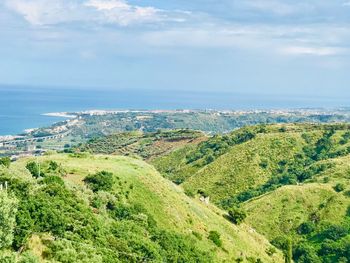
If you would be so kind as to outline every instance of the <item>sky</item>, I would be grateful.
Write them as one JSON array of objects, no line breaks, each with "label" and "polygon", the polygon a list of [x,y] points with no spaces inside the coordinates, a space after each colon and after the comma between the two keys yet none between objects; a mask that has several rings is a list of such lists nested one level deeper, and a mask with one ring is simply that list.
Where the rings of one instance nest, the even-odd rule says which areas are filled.
[{"label": "sky", "polygon": [[5,84],[44,87],[52,86],[65,88],[74,87],[87,88],[136,89],[231,92],[249,94],[275,94],[287,96],[317,96],[350,98],[350,1],[344,0],[157,0],[0,0],[0,83]]}]

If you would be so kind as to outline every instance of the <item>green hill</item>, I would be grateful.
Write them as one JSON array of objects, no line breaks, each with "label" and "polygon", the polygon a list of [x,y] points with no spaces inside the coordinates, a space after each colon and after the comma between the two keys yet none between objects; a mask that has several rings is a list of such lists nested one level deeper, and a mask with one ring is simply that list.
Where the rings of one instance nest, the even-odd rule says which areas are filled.
[{"label": "green hill", "polygon": [[[137,132],[117,134],[94,139],[79,147],[70,155],[50,155],[39,158],[40,167],[28,159],[22,159],[12,164],[10,169],[3,168],[1,182],[9,181],[10,194],[2,198],[11,205],[7,207],[6,214],[17,214],[16,218],[6,217],[5,224],[15,229],[14,236],[8,235],[5,248],[11,253],[10,240],[13,249],[25,257],[27,252],[49,261],[69,262],[71,252],[79,262],[117,262],[110,259],[117,258],[123,262],[244,262],[283,262],[281,254],[275,247],[283,251],[286,262],[309,263],[350,262],[350,126],[343,124],[318,125],[314,124],[284,124],[247,127],[225,134],[208,137],[199,132],[187,130],[162,131],[146,134]],[[54,220],[44,225],[38,216]],[[93,155],[89,153],[103,153],[112,155]],[[134,159],[120,155],[136,157]],[[82,227],[83,222],[89,227]]]},{"label": "green hill", "polygon": [[285,251],[286,257],[292,258],[297,262],[350,262],[350,162],[349,125],[315,125],[307,124],[301,125],[289,124],[268,126],[248,127],[223,136],[215,136],[197,146],[185,147],[169,154],[153,160],[154,164],[165,177],[179,181],[187,194],[196,198],[203,196],[210,198],[214,203],[228,210],[237,206],[247,214],[245,221],[260,233],[264,234],[274,245]]},{"label": "green hill", "polygon": [[117,156],[78,154],[47,155],[36,159],[22,159],[14,163],[9,168],[1,168],[0,181],[4,186],[6,181],[9,189],[0,191],[0,201],[5,205],[1,206],[3,223],[0,228],[1,262],[78,262],[232,262],[241,258],[250,262],[283,262],[280,252],[271,255],[272,247],[265,238],[255,232],[247,225],[235,226],[223,217],[224,212],[215,207],[190,198],[183,193],[182,189],[161,177],[153,167],[140,160]]},{"label": "green hill", "polygon": [[193,195],[199,192],[205,193],[218,205],[226,207],[236,203],[240,203],[284,185],[300,183],[317,178],[317,176],[332,166],[331,160],[337,157],[346,156],[349,151],[348,125],[296,125],[291,124],[287,125],[256,126],[244,128],[223,136],[215,136],[201,143],[197,146],[187,146],[151,161],[164,177],[171,179],[175,182],[181,183],[187,192]]},{"label": "green hill", "polygon": [[301,224],[312,219],[313,217],[319,221],[325,221],[340,224],[346,215],[348,206],[350,205],[350,198],[341,193],[337,193],[330,184],[323,184],[311,183],[309,184],[294,186],[284,186],[266,195],[264,195],[248,202],[243,205],[248,214],[246,222],[250,224],[256,229],[267,236],[271,240],[272,240],[284,235],[294,235],[294,238],[298,238],[296,231]]},{"label": "green hill", "polygon": [[310,184],[295,186],[285,186],[265,195],[243,204],[244,209],[247,211],[248,216],[245,222],[252,225],[257,231],[264,234],[274,244],[282,249],[284,248],[286,238],[291,239],[293,248],[293,256],[296,262],[349,262],[350,258],[349,250],[350,246],[350,196],[349,187],[343,192],[336,192],[334,185],[310,183]]}]

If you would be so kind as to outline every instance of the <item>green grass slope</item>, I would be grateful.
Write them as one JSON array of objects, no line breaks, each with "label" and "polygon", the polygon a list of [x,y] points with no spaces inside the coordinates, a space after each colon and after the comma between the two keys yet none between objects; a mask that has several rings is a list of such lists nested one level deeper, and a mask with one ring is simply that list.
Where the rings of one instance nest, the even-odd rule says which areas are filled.
[{"label": "green grass slope", "polygon": [[182,185],[186,190],[196,192],[200,189],[210,196],[214,202],[218,203],[222,200],[228,199],[234,195],[249,189],[266,183],[271,177],[273,173],[277,168],[279,162],[285,159],[289,159],[304,146],[304,142],[300,134],[294,133],[273,133],[271,134],[262,134],[247,142],[233,147],[225,154],[221,156],[215,161],[206,166],[191,177]]},{"label": "green grass slope", "polygon": [[[253,263],[259,258],[264,262],[283,262],[281,254],[277,252],[271,257],[266,252],[271,246],[265,238],[255,232],[247,225],[235,226],[225,219],[223,211],[190,198],[184,194],[182,189],[163,178],[153,167],[140,160],[117,156],[76,154],[68,155],[60,154],[41,157],[36,160],[40,165],[40,173],[43,178],[34,179],[26,167],[30,159],[22,159],[12,164],[9,169],[2,168],[0,174],[0,182],[9,182],[8,198],[16,199],[18,203],[16,221],[13,243],[2,246],[1,257],[9,253],[9,257],[38,257],[40,261],[57,262],[234,262],[238,257]],[[96,191],[83,180],[103,170],[112,173],[113,183],[110,188],[105,184],[99,185],[100,189]],[[219,241],[209,237],[211,231],[217,231],[220,236]],[[63,178],[63,184],[58,178]]]},{"label": "green grass slope", "polygon": [[254,227],[258,231],[264,234],[271,240],[284,235],[293,235],[296,239],[298,236],[296,230],[303,223],[314,217],[319,221],[330,222],[339,224],[343,221],[350,203],[350,198],[341,193],[337,193],[330,184],[323,184],[311,183],[309,184],[294,186],[285,186],[265,195],[248,202],[243,205],[248,214],[246,222]]},{"label": "green grass slope", "polygon": [[291,240],[292,252],[291,254],[296,262],[350,262],[350,188],[348,183],[342,192],[337,189],[334,184],[328,184],[310,183],[305,185],[293,186],[285,186],[265,195],[242,204],[248,215],[245,222],[252,225],[254,229],[263,234],[274,244],[281,249],[286,249],[285,245],[286,240]]},{"label": "green grass slope", "polygon": [[183,178],[181,182],[187,194],[194,197],[207,196],[216,204],[240,216],[243,210],[247,215],[245,221],[257,231],[264,234],[274,245],[284,251],[287,262],[292,259],[296,262],[307,263],[350,262],[350,132],[349,125],[341,125],[287,124],[244,128],[224,136],[216,136],[193,148],[184,148],[155,160],[154,163],[164,176],[170,178]]},{"label": "green grass slope", "polygon": [[247,127],[222,136],[214,136],[196,146],[187,146],[160,157],[152,160],[152,164],[160,171],[163,176],[183,186],[186,192],[192,196],[198,194],[209,196],[214,203],[225,208],[246,201],[284,185],[293,185],[319,179],[325,171],[330,171],[334,165],[333,160],[349,155],[350,146],[349,142],[350,134],[348,125],[285,124],[287,125],[276,125]]}]

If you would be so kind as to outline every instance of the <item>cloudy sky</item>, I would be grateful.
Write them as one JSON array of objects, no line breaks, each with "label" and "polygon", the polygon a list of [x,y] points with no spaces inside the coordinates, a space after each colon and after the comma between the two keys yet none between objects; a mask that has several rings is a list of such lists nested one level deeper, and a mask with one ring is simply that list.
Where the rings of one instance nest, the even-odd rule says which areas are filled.
[{"label": "cloudy sky", "polygon": [[350,97],[350,1],[342,0],[165,0],[0,0],[0,83],[39,86],[140,89],[176,89],[196,91],[216,91],[258,94],[305,95]]}]

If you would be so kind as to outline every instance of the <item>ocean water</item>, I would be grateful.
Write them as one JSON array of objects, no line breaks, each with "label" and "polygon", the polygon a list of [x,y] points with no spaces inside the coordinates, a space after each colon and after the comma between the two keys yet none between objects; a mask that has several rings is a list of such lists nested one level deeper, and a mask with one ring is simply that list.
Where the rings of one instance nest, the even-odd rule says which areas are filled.
[{"label": "ocean water", "polygon": [[20,134],[24,129],[41,127],[46,126],[58,121],[62,120],[62,118],[44,116],[40,114],[51,112],[72,111],[78,111],[96,109],[114,110],[121,109],[208,109],[255,109],[286,108],[317,107],[327,107],[348,106],[346,101],[317,98],[275,96],[247,95],[224,92],[203,92],[142,90],[118,90],[63,88],[41,88],[10,86],[0,86],[0,135]]}]

